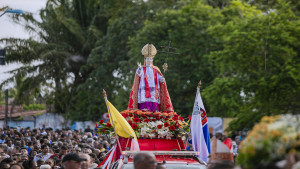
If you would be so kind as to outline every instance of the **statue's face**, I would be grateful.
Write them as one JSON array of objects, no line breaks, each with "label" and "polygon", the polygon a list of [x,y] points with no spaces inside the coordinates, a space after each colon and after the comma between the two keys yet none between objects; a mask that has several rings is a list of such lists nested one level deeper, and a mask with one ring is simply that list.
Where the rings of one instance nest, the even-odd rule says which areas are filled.
[{"label": "statue's face", "polygon": [[146,66],[151,66],[153,62],[153,58],[151,57],[147,57],[144,59]]}]

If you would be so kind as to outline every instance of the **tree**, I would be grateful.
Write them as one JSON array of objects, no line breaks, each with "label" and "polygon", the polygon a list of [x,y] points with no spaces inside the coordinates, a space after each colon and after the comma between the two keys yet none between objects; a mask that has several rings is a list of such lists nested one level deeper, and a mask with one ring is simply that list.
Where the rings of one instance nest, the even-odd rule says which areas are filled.
[{"label": "tree", "polygon": [[[35,32],[38,36],[37,41],[32,38],[28,39],[2,39],[1,41],[7,43],[6,48],[8,52],[8,62],[13,62],[18,61],[27,64],[38,60],[42,62],[36,65],[26,65],[14,71],[20,71],[24,74],[24,78],[31,78],[31,87],[33,88],[45,85],[48,81],[52,81],[52,86],[55,90],[55,111],[59,113],[64,113],[70,110],[69,105],[71,99],[76,91],[76,87],[83,83],[87,78],[92,68],[81,69],[86,63],[91,50],[95,47],[96,41],[102,37],[106,30],[107,20],[107,16],[102,15],[106,13],[100,4],[104,2],[93,0],[82,1],[78,0],[71,1],[59,0],[49,0],[45,9],[42,10],[40,14],[42,21],[40,22],[36,20],[29,14],[20,16],[15,18],[15,22],[20,22],[25,21],[25,29]],[[4,82],[4,84],[12,80],[12,78]]]},{"label": "tree", "polygon": [[[167,8],[179,8],[180,4],[172,1],[160,1],[152,0],[147,2],[141,1],[136,1],[123,7],[121,12],[117,11],[118,15],[114,15],[114,17],[110,18],[106,34],[102,39],[97,42],[97,47],[92,51],[88,61],[88,66],[92,66],[94,68],[87,81],[78,87],[78,95],[74,98],[74,104],[72,104],[76,113],[72,113],[72,116],[76,115],[76,117],[92,119],[99,119],[99,114],[101,113],[108,112],[103,98],[102,89],[107,90],[108,99],[120,110],[126,109],[128,103],[129,95],[132,83],[132,79],[134,75],[132,67],[137,65],[131,62],[131,58],[136,56],[128,53],[131,47],[128,43],[128,40],[135,35],[137,31],[143,28],[145,20],[156,17],[157,13]],[[80,112],[86,112],[83,116]]]},{"label": "tree", "polygon": [[[141,48],[147,43],[152,43],[160,50],[159,46],[166,46],[169,40],[172,41],[172,46],[178,48],[176,51],[181,54],[177,55],[170,55],[168,59],[168,70],[165,76],[167,84],[175,111],[185,115],[191,114],[194,101],[197,85],[200,79],[202,79],[204,89],[213,80],[216,73],[208,60],[208,56],[211,51],[217,50],[220,46],[217,40],[212,35],[208,34],[208,29],[211,25],[215,25],[223,19],[219,9],[215,9],[199,1],[194,1],[179,9],[168,9],[157,14],[155,18],[146,21],[144,28],[137,32],[136,36],[131,38],[129,42],[131,48],[130,53],[131,57],[129,63],[131,64],[132,72],[135,72],[136,67],[136,62],[143,62],[143,58],[140,53]],[[165,56],[166,55],[158,53],[154,59],[154,64],[162,69],[162,65],[164,64]],[[130,81],[133,82],[133,74]]]},{"label": "tree", "polygon": [[210,57],[219,69],[220,73],[210,86],[204,90],[204,94],[214,115],[221,115],[224,117],[238,117],[238,119],[231,124],[231,130],[247,128],[250,129],[262,116],[289,113],[300,113],[300,107],[299,103],[300,95],[300,86],[299,82],[300,78],[299,69],[300,64],[299,49],[299,18],[290,9],[287,2],[280,3],[280,8],[264,14],[246,4],[234,0],[231,5],[224,9],[223,14],[230,15],[237,12],[241,17],[228,22],[224,25],[217,25],[211,29],[211,34],[218,32],[216,36],[223,40],[224,49],[210,53]]}]

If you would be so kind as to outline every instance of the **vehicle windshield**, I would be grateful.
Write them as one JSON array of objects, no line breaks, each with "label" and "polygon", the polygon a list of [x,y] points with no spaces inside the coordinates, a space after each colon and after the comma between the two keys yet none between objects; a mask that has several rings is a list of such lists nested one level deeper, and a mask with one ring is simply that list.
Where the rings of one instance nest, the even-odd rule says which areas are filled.
[{"label": "vehicle windshield", "polygon": [[[206,166],[197,164],[189,164],[191,165],[183,164],[165,164],[166,168],[169,169],[183,169],[181,168],[190,169],[206,169]],[[133,164],[124,164],[122,167],[122,169],[134,169]]]}]

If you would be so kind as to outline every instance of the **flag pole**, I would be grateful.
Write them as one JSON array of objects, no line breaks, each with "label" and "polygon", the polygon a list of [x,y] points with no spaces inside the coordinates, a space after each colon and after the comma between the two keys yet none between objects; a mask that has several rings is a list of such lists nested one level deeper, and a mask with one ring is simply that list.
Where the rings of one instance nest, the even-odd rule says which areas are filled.
[{"label": "flag pole", "polygon": [[200,89],[201,85],[201,79],[198,84],[197,88]]},{"label": "flag pole", "polygon": [[201,80],[200,80],[197,87],[197,93],[199,91],[200,93],[201,84]]},{"label": "flag pole", "polygon": [[[197,87],[197,92],[199,90],[200,91],[201,84],[201,80],[200,80]],[[187,147],[187,145],[190,133],[190,128],[189,131],[186,142],[185,147]],[[191,122],[190,121],[190,123],[191,123]]]},{"label": "flag pole", "polygon": [[110,110],[108,104],[106,91],[103,89],[103,93],[104,97],[107,107],[109,115],[110,120],[114,129],[115,133],[117,137],[117,142],[120,149],[121,154],[122,156],[122,150],[119,140],[119,136],[118,136],[116,131],[115,128],[112,118]]}]

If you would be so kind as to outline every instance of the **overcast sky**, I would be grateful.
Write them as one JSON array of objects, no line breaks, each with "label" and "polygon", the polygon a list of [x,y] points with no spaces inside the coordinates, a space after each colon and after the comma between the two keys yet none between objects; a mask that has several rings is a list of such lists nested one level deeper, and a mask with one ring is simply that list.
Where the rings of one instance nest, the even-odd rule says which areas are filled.
[{"label": "overcast sky", "polygon": [[[40,9],[45,7],[47,0],[0,0],[0,8],[7,6],[12,9],[19,9],[25,11],[23,12],[28,12],[33,13],[36,18],[37,16],[38,18]],[[5,38],[13,37],[18,38],[28,38],[33,35],[31,35],[25,31],[22,27],[12,22],[11,18],[8,16],[13,15],[7,13],[0,17],[0,39]],[[0,66],[0,83],[6,79],[12,76],[12,75],[5,73],[4,72],[15,69],[21,66],[20,64],[14,63],[16,64],[11,64],[3,66]],[[0,44],[0,49],[4,48],[4,44]],[[0,11],[0,15],[4,12]]]}]

